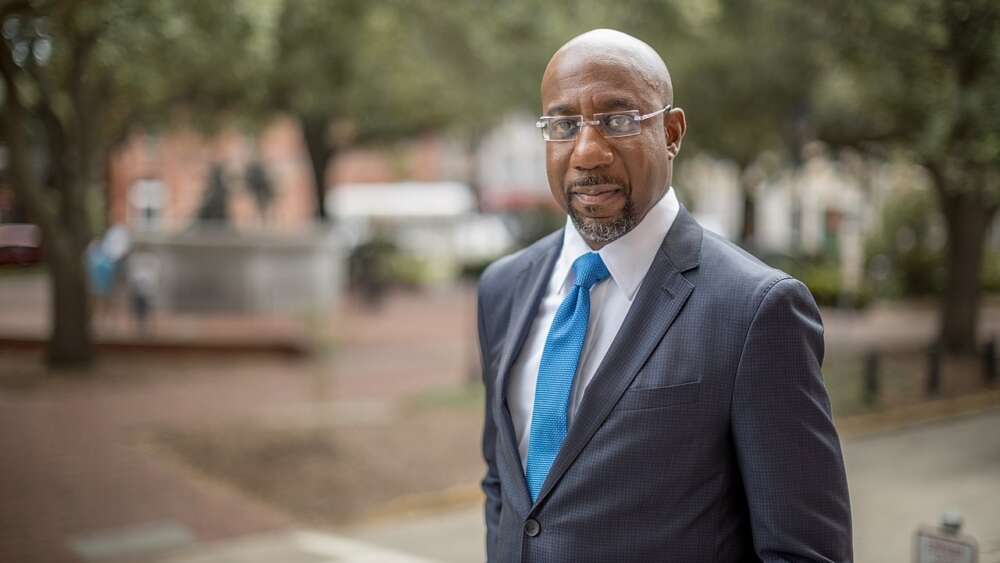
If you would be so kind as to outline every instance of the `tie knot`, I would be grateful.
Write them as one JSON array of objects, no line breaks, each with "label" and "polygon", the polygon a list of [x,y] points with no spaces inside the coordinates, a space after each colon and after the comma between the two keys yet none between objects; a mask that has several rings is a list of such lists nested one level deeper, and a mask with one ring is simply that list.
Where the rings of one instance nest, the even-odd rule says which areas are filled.
[{"label": "tie knot", "polygon": [[609,277],[610,274],[599,254],[594,252],[589,252],[577,258],[572,267],[574,275],[574,285],[583,287],[589,289],[601,281]]}]

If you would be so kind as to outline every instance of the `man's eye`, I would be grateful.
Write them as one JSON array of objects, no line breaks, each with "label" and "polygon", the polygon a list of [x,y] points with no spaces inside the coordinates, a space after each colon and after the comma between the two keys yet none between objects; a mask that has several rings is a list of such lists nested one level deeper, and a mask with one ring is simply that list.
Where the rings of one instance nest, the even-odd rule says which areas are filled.
[{"label": "man's eye", "polygon": [[625,131],[629,130],[633,127],[634,121],[633,116],[626,114],[618,114],[610,116],[606,119],[606,126],[612,130],[617,131]]},{"label": "man's eye", "polygon": [[551,121],[549,125],[552,131],[557,134],[565,134],[571,132],[576,126],[576,121],[571,119],[560,119]]}]

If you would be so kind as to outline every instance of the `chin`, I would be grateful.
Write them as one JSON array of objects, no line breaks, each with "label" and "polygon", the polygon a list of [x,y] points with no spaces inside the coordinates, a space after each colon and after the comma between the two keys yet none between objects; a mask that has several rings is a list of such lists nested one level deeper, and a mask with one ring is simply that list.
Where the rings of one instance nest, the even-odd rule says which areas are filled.
[{"label": "chin", "polygon": [[626,208],[623,212],[613,218],[594,218],[582,216],[574,211],[569,212],[571,219],[582,237],[587,241],[593,243],[606,243],[616,240],[633,229],[636,223],[632,214]]}]

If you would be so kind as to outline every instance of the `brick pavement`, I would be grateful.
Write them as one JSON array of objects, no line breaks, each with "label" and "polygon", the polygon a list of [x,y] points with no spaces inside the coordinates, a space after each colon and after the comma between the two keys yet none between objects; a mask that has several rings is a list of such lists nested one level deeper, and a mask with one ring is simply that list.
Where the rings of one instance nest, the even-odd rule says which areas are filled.
[{"label": "brick pavement", "polygon": [[0,560],[15,562],[51,562],[76,561],[68,543],[74,538],[118,528],[156,522],[176,522],[191,530],[197,538],[212,539],[272,529],[288,524],[290,519],[270,508],[197,476],[142,449],[141,432],[170,425],[186,426],[210,419],[248,415],[252,406],[266,396],[278,403],[302,396],[295,386],[276,386],[267,373],[225,373],[203,378],[194,373],[163,380],[96,382],[55,382],[38,388],[0,391],[0,500]]},{"label": "brick pavement", "polygon": [[[289,528],[295,524],[291,517],[226,485],[197,474],[149,447],[148,432],[315,412],[317,405],[328,407],[362,399],[389,402],[429,386],[456,384],[468,375],[472,344],[471,292],[463,289],[456,293],[430,293],[396,296],[374,314],[349,301],[330,316],[328,329],[338,343],[331,356],[297,360],[279,356],[191,356],[114,354],[98,362],[99,377],[90,379],[54,378],[45,373],[35,352],[0,350],[0,511],[0,561],[15,563],[65,563],[82,561],[71,542],[142,525],[181,530],[200,543]],[[17,307],[5,308],[0,296],[0,326],[17,322]],[[253,331],[251,320],[233,319],[233,330]],[[226,322],[214,318],[214,329],[226,330]],[[26,324],[41,322],[36,318],[27,318]]]}]

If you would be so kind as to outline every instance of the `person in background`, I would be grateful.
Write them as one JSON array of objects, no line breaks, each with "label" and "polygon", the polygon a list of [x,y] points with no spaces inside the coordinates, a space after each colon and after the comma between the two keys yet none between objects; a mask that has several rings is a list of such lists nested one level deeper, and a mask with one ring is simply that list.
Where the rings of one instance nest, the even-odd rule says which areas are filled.
[{"label": "person in background", "polygon": [[152,316],[160,274],[160,262],[156,255],[147,251],[135,251],[128,257],[128,279],[130,311],[137,330],[142,335],[150,334],[152,327]]}]

